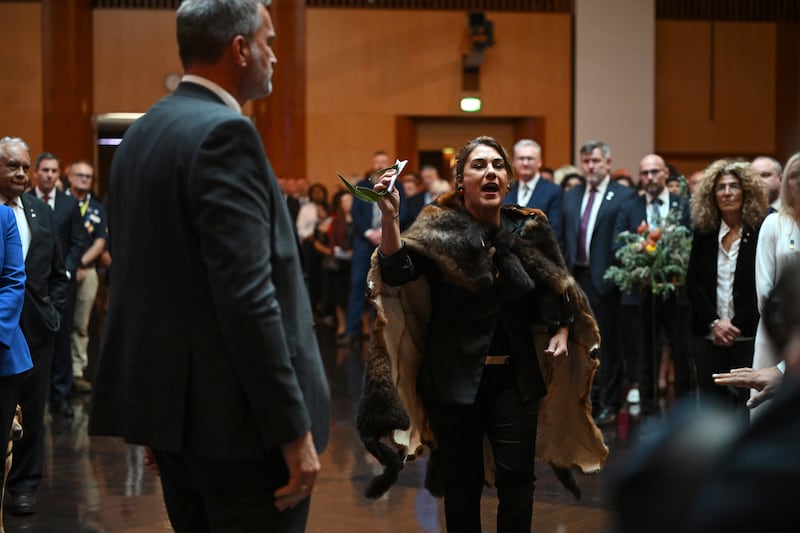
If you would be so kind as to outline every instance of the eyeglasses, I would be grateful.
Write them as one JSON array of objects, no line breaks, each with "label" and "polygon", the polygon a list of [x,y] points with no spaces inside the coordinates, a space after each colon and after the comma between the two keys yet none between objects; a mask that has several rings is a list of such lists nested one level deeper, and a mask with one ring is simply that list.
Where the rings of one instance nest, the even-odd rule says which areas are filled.
[{"label": "eyeglasses", "polygon": [[92,179],[93,176],[90,174],[80,173],[76,173],[71,175],[73,176],[80,179]]},{"label": "eyeglasses", "polygon": [[639,172],[640,177],[645,177],[649,175],[655,176],[657,175],[665,169],[644,169]]},{"label": "eyeglasses", "polygon": [[715,193],[724,193],[729,190],[733,193],[737,192],[741,190],[741,186],[737,183],[725,183],[723,184],[719,184],[714,187]]}]

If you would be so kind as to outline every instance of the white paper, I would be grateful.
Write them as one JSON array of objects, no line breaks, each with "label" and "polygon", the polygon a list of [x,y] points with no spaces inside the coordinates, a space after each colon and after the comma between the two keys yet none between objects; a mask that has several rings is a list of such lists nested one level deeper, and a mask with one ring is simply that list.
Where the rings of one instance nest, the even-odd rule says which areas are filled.
[{"label": "white paper", "polygon": [[401,173],[408,162],[408,160],[402,160],[396,159],[395,164],[393,164],[397,166],[397,170],[391,180],[387,189],[388,192],[392,192],[396,181],[398,177]]}]

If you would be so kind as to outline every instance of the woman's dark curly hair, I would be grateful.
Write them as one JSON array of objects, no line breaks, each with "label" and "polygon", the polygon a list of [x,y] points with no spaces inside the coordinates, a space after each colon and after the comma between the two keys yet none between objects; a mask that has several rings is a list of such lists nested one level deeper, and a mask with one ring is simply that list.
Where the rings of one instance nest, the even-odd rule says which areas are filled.
[{"label": "woman's dark curly hair", "polygon": [[730,175],[737,179],[743,191],[742,220],[744,224],[753,228],[758,228],[768,208],[768,198],[762,182],[758,175],[751,167],[749,162],[726,159],[722,159],[714,162],[705,170],[693,194],[691,217],[696,230],[703,232],[712,231],[719,227],[721,217],[716,198],[715,187],[720,177]]}]

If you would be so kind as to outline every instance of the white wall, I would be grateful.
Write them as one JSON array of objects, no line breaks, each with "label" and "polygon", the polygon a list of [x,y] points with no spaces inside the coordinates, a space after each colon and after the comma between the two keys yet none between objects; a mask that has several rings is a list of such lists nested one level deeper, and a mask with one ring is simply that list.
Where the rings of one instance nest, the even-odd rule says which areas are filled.
[{"label": "white wall", "polygon": [[588,140],[603,140],[610,146],[612,153],[612,168],[624,167],[637,178],[639,160],[654,150],[655,84],[655,0],[575,0],[575,125],[574,150],[575,162],[579,161],[578,153],[581,145]]}]

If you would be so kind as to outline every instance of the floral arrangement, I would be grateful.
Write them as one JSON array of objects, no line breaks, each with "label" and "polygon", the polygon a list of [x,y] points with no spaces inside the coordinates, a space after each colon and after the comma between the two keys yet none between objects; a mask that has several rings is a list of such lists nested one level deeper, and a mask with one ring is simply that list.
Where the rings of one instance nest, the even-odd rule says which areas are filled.
[{"label": "floral arrangement", "polygon": [[658,227],[650,227],[644,220],[634,233],[627,231],[622,232],[615,238],[625,241],[625,245],[618,249],[615,254],[620,264],[609,267],[604,276],[604,280],[612,281],[624,292],[636,288],[649,288],[654,295],[661,295],[663,299],[675,291],[677,286],[685,282],[691,247],[691,234],[689,229],[678,222],[679,213],[671,211],[662,224]]}]

